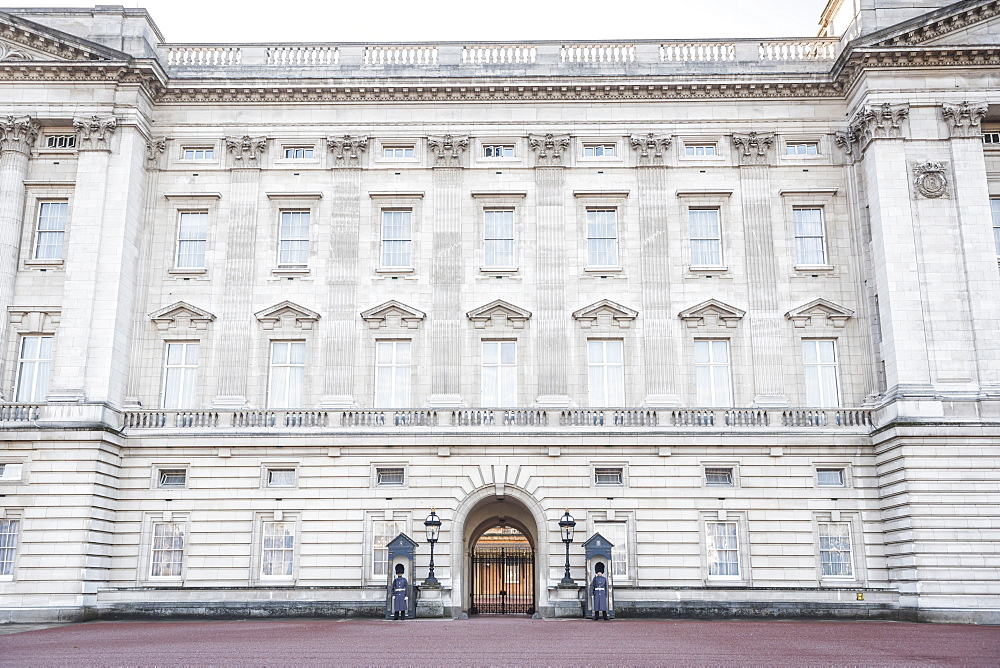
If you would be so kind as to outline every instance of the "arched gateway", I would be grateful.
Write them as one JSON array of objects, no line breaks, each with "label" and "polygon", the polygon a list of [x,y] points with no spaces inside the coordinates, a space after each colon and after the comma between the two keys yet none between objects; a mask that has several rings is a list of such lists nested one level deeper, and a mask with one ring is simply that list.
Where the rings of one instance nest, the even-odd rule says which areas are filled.
[{"label": "arched gateway", "polygon": [[530,614],[544,609],[547,604],[544,573],[549,554],[545,519],[542,509],[531,495],[521,489],[505,485],[489,485],[473,492],[460,505],[455,514],[455,532],[461,539],[452,543],[452,564],[462,564],[455,574],[452,607],[473,614]]}]

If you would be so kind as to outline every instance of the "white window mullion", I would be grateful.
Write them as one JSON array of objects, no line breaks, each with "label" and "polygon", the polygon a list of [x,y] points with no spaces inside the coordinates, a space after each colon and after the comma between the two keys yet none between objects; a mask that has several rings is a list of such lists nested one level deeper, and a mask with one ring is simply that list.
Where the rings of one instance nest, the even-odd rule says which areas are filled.
[{"label": "white window mullion", "polygon": [[269,522],[263,522],[262,531],[261,577],[268,578],[290,578],[293,574],[295,543],[295,522]]},{"label": "white window mullion", "polygon": [[309,251],[310,211],[282,211],[280,215],[279,236],[279,250],[278,265],[283,267],[294,266],[306,266],[308,262]]},{"label": "white window mullion", "polygon": [[386,268],[412,268],[412,211],[406,210],[382,211],[381,258],[381,267]]},{"label": "white window mullion", "polygon": [[731,372],[729,352],[729,342],[724,340],[696,340],[695,345],[695,365],[697,400],[697,405],[705,407],[728,407],[733,405],[731,381]]},{"label": "white window mullion", "polygon": [[153,525],[152,547],[150,577],[178,578],[182,576],[183,555],[185,539],[185,533],[183,524],[175,522],[158,522]]},{"label": "white window mullion", "polygon": [[181,269],[201,269],[206,267],[205,261],[207,242],[208,212],[181,212],[179,215],[176,268]]},{"label": "white window mullion", "polygon": [[591,407],[616,407],[625,406],[623,346],[623,341],[588,341],[588,365],[589,399]]},{"label": "white window mullion", "polygon": [[821,573],[823,577],[848,579],[854,577],[851,534],[850,525],[846,523],[819,523],[819,546]]},{"label": "white window mullion", "polygon": [[377,341],[376,346],[375,392],[375,408],[405,408],[410,406],[410,384],[411,374],[410,341]]},{"label": "white window mullion", "polygon": [[197,385],[197,371],[199,360],[199,342],[177,342],[167,344],[166,356],[164,370],[163,393],[163,408],[168,409],[191,408],[195,406]]},{"label": "white window mullion", "polygon": [[819,208],[794,208],[793,216],[796,250],[796,265],[826,265],[825,231],[823,217],[823,210]]},{"label": "white window mullion", "polygon": [[706,543],[709,577],[735,579],[740,577],[738,526],[736,522],[706,522]]},{"label": "white window mullion", "polygon": [[303,392],[305,376],[305,342],[299,341],[274,341],[271,345],[270,379],[268,399],[270,408],[300,408],[303,403]]},{"label": "white window mullion", "polygon": [[823,408],[834,408],[840,406],[839,372],[836,342],[832,340],[803,340],[804,375],[806,391],[806,403],[808,407]]},{"label": "white window mullion", "polygon": [[20,524],[20,521],[15,519],[0,519],[0,580],[11,580],[13,577]]},{"label": "white window mullion", "polygon": [[723,266],[720,217],[718,209],[689,209],[689,220],[691,260],[691,266]]},{"label": "white window mullion", "polygon": [[66,230],[68,202],[42,202],[39,206],[36,234],[35,259],[40,260],[55,260],[62,259],[64,240]]},{"label": "white window mullion", "polygon": [[48,391],[49,380],[51,369],[53,336],[24,336],[21,340],[18,364],[17,380],[15,392],[15,402],[32,402],[45,401]]},{"label": "white window mullion", "polygon": [[482,372],[482,398],[484,407],[498,407],[503,408],[517,406],[516,377],[516,341],[483,341]]},{"label": "white window mullion", "polygon": [[484,215],[484,267],[511,268],[515,266],[514,255],[514,237],[513,210],[485,210]]},{"label": "white window mullion", "polygon": [[619,264],[618,255],[617,209],[589,209],[587,215],[588,266],[595,267],[615,267]]}]

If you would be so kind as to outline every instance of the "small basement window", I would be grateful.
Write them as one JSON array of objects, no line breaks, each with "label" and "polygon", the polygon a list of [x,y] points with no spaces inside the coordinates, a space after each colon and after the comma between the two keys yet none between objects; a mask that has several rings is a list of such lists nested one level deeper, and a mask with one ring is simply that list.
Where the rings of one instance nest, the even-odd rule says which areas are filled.
[{"label": "small basement window", "polygon": [[608,486],[623,486],[623,469],[617,467],[613,468],[609,467],[598,467],[594,469],[594,475],[595,485]]},{"label": "small basement window", "polygon": [[163,488],[184,488],[186,485],[186,469],[160,469],[158,479],[158,487]]},{"label": "small basement window", "polygon": [[734,486],[734,482],[733,469],[729,467],[709,467],[705,469],[705,478],[707,486],[723,486],[730,487]]},{"label": "small basement window", "polygon": [[267,470],[266,478],[268,487],[294,487],[296,483],[296,472],[294,468],[271,468]]},{"label": "small basement window", "polygon": [[376,471],[376,482],[377,486],[403,486],[405,473],[403,467],[394,467],[390,468],[378,468]]},{"label": "small basement window", "polygon": [[817,470],[817,486],[828,487],[845,487],[845,470],[842,468],[822,468]]},{"label": "small basement window", "polygon": [[19,463],[0,463],[0,481],[21,481],[23,465]]}]

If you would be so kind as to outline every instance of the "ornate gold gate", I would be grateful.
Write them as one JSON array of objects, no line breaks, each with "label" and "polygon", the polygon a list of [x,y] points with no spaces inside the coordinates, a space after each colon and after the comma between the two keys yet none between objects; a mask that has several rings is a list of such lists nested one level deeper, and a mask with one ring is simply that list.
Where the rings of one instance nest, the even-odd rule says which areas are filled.
[{"label": "ornate gold gate", "polygon": [[534,554],[531,547],[495,547],[477,548],[472,552],[470,589],[471,593],[470,614],[531,614],[535,613]]}]

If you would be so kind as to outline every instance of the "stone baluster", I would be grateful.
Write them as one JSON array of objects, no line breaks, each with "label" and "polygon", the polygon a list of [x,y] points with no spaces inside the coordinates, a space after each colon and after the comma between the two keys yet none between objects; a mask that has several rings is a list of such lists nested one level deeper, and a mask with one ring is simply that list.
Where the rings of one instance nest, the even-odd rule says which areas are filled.
[{"label": "stone baluster", "polygon": [[788,397],[783,393],[782,361],[783,323],[778,303],[771,202],[770,163],[774,134],[751,132],[747,134],[734,134],[733,143],[740,160],[740,173],[747,269],[749,310],[747,315],[753,352],[754,406],[788,406]]},{"label": "stone baluster", "polygon": [[220,344],[219,391],[213,403],[218,407],[247,406],[247,394],[250,352],[254,279],[254,260],[260,179],[260,157],[266,146],[267,138],[246,136],[227,138],[226,143],[231,160],[231,196],[227,254],[224,279],[225,299],[219,324]]},{"label": "stone baluster", "polygon": [[461,221],[462,204],[461,191],[463,178],[462,159],[469,143],[469,137],[445,135],[438,137],[430,137],[428,143],[433,169],[434,224],[431,281],[433,288],[433,318],[430,324],[432,351],[431,395],[427,404],[433,407],[452,407],[466,405],[461,396],[461,336],[463,315],[461,293],[464,259],[462,254]]},{"label": "stone baluster", "polygon": [[330,277],[327,315],[323,320],[323,332],[326,344],[326,374],[324,380],[324,393],[320,404],[321,408],[341,408],[357,406],[354,394],[354,353],[357,336],[357,293],[359,232],[361,225],[361,193],[362,159],[368,145],[367,136],[344,136],[328,139],[327,143],[332,155],[333,179],[333,219]]},{"label": "stone baluster", "polygon": [[538,373],[538,396],[535,403],[541,407],[565,407],[571,404],[567,376],[568,354],[566,343],[569,339],[567,308],[565,293],[566,275],[566,227],[564,207],[565,158],[570,146],[570,137],[566,135],[529,135],[529,143],[536,156],[535,178],[536,212],[536,261],[537,273],[536,354]]},{"label": "stone baluster", "polygon": [[[24,182],[27,177],[31,150],[40,130],[40,125],[28,116],[7,116],[0,119],[0,303],[4,308],[13,302],[25,200]],[[3,325],[0,329],[0,351],[6,351],[10,329],[7,322],[7,313],[3,312]],[[3,361],[0,355],[0,378],[4,377]],[[5,399],[4,388],[0,385],[0,399]]]},{"label": "stone baluster", "polygon": [[664,157],[672,141],[670,137],[660,136],[650,133],[646,135],[633,135],[629,140],[637,156],[638,191],[643,306],[643,339],[646,375],[646,391],[645,406],[679,406],[680,402],[676,392],[674,355],[679,347],[674,343],[680,339],[677,318],[670,313],[669,286],[669,244],[666,232],[668,168],[664,164]]}]

